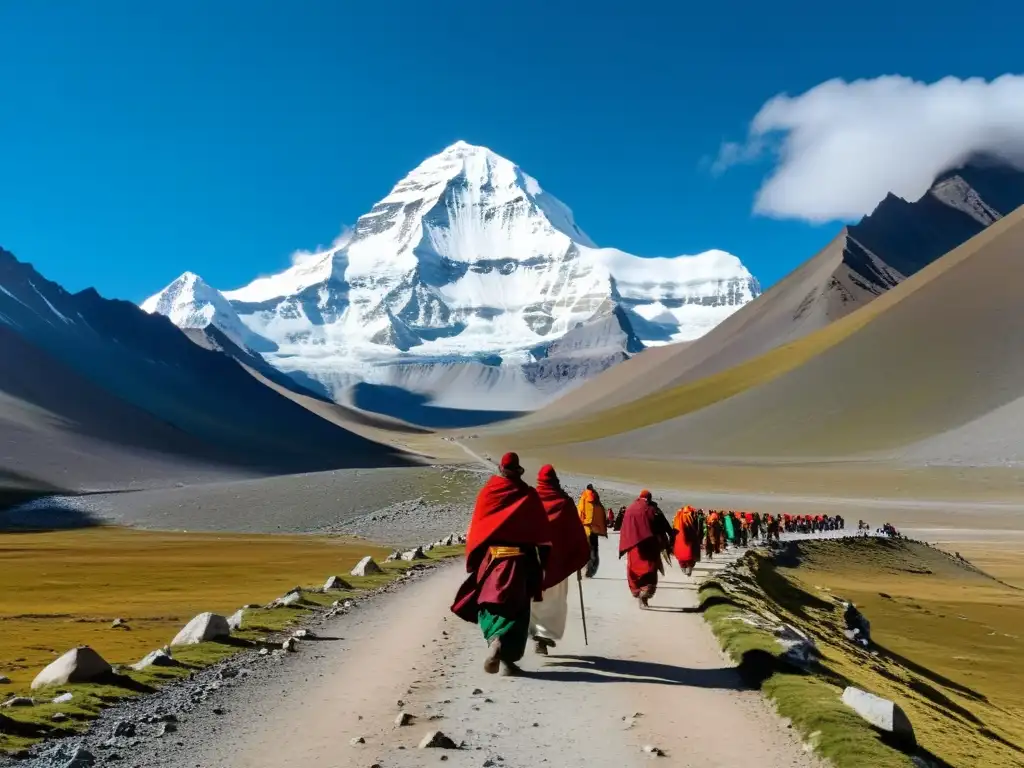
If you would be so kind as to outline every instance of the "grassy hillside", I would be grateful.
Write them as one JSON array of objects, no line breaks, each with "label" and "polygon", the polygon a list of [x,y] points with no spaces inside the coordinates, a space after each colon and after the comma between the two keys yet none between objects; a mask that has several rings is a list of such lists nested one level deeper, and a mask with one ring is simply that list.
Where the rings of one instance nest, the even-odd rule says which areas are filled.
[{"label": "grassy hillside", "polygon": [[[907,713],[924,754],[956,767],[992,767],[1024,764],[1024,693],[1017,674],[1024,633],[1024,592],[995,579],[935,548],[898,540],[852,539],[794,544],[784,555],[749,554],[743,562],[748,567],[707,584],[702,591],[706,617],[728,650],[745,662],[747,672],[761,678],[763,690],[775,700],[781,712],[808,734],[838,766],[907,766],[906,756],[883,743],[871,729],[848,717],[849,712],[838,700],[845,686],[853,685],[896,701]],[[763,616],[770,613],[815,639],[822,660],[805,675],[778,662],[765,664],[764,651],[779,652],[773,636],[736,618],[743,615]],[[866,651],[844,639],[841,599],[852,600],[871,621],[874,647]]]}]

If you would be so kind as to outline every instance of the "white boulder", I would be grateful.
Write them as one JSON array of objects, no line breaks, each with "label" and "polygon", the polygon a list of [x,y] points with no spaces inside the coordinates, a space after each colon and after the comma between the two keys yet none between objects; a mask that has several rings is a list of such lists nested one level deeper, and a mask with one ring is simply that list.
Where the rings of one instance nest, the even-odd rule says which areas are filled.
[{"label": "white boulder", "polygon": [[97,652],[87,646],[81,646],[69,651],[51,663],[38,674],[31,684],[32,689],[53,685],[64,685],[69,683],[88,682],[112,673],[112,667]]},{"label": "white boulder", "polygon": [[892,701],[851,686],[846,688],[842,696],[843,703],[850,707],[855,711],[866,721],[880,730],[890,734],[906,744],[912,746],[916,744],[916,737],[909,719],[902,709]]},{"label": "white boulder", "polygon": [[230,631],[236,631],[241,629],[246,610],[245,608],[241,608],[231,615],[227,620]]},{"label": "white boulder", "polygon": [[151,666],[171,667],[180,665],[172,656],[169,650],[165,648],[156,650],[149,653],[142,659],[130,667],[136,671],[141,671]]},{"label": "white boulder", "polygon": [[402,553],[401,558],[404,561],[411,561],[427,559],[427,558],[422,547],[417,547],[413,549]]},{"label": "white boulder", "polygon": [[193,618],[175,637],[170,646],[192,645],[230,636],[231,632],[227,619],[220,615],[209,612],[204,612]]},{"label": "white boulder", "polygon": [[371,556],[366,556],[360,560],[351,572],[352,576],[367,576],[384,573],[383,571]]},{"label": "white boulder", "polygon": [[328,578],[323,587],[323,591],[336,590],[347,590],[353,587],[337,575],[333,575]]}]

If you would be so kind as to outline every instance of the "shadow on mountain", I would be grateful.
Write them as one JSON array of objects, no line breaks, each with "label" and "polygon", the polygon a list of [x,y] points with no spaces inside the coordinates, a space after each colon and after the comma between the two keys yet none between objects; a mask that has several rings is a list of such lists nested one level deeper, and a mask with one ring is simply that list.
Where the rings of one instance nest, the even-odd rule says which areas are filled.
[{"label": "shadow on mountain", "polygon": [[360,383],[351,388],[351,403],[359,409],[400,419],[406,422],[429,428],[471,428],[505,421],[523,415],[517,411],[491,411],[459,409],[431,406],[426,396],[408,391],[398,387],[376,384]]}]

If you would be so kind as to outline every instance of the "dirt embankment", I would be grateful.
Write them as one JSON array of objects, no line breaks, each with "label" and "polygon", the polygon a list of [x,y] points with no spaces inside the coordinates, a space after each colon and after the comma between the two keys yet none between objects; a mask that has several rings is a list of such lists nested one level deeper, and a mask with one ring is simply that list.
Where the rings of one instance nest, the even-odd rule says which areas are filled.
[{"label": "dirt embankment", "polygon": [[[993,767],[1024,764],[1024,695],[1020,692],[1018,668],[1024,613],[1024,591],[991,577],[962,559],[922,543],[903,540],[866,538],[838,541],[792,542],[776,553],[750,553],[735,567],[701,588],[705,616],[727,651],[736,658],[749,681],[756,684],[837,766],[909,766],[911,753],[929,765]],[[912,751],[877,733],[839,701],[845,687],[854,686],[896,702],[907,714],[915,731],[918,748]],[[870,619],[872,644],[865,649],[844,637],[844,601],[851,601]],[[808,663],[785,654],[788,638],[808,638],[815,646]]]}]

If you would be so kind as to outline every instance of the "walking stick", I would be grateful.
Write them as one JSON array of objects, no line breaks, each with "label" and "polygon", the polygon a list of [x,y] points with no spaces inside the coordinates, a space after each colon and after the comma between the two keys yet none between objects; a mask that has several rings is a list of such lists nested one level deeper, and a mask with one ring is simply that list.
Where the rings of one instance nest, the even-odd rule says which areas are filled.
[{"label": "walking stick", "polygon": [[585,643],[585,647],[589,645],[585,613],[585,608],[583,599],[582,580],[581,574],[578,570],[577,576],[581,610],[581,614],[583,629]]}]

